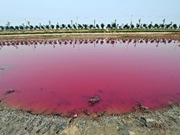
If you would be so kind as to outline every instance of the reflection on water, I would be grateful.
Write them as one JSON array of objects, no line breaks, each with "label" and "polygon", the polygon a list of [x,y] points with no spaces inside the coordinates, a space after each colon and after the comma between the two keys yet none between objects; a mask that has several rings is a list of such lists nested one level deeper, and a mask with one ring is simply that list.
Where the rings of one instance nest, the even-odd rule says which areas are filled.
[{"label": "reflection on water", "polygon": [[[153,109],[166,106],[169,100],[179,102],[180,96],[179,92],[180,84],[178,81],[180,80],[180,64],[179,60],[180,56],[180,42],[176,40],[164,39],[119,39],[115,40],[103,39],[98,40],[58,40],[30,41],[0,42],[0,67],[9,66],[12,68],[0,72],[0,99],[4,101],[7,105],[33,111],[37,113],[61,113],[65,114],[76,113],[84,113],[82,112],[95,113],[105,111],[108,113],[122,113],[130,111],[136,102],[138,102]],[[13,93],[7,94],[7,90],[11,91],[14,90]]]},{"label": "reflection on water", "polygon": [[21,45],[34,45],[34,48],[36,48],[36,45],[53,45],[54,49],[56,45],[73,45],[74,48],[76,44],[77,45],[81,45],[81,44],[85,45],[86,44],[90,44],[94,45],[94,47],[98,44],[102,44],[100,45],[107,44],[113,45],[122,44],[133,44],[135,48],[137,44],[156,44],[156,48],[157,46],[158,48],[159,44],[164,44],[177,43],[179,48],[180,46],[180,41],[173,40],[169,39],[170,40],[164,39],[145,39],[147,40],[141,39],[122,39],[116,40],[100,39],[102,40],[97,39],[95,40],[53,40],[39,41],[41,40],[33,41],[19,41],[11,42],[13,41],[0,42],[0,49],[4,47],[2,46],[13,46],[17,48],[18,50],[18,46]]}]

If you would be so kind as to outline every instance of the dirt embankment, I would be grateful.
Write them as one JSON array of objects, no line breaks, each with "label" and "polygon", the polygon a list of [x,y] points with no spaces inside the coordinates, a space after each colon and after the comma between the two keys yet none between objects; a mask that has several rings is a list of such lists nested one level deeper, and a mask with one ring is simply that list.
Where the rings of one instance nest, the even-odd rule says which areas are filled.
[{"label": "dirt embankment", "polygon": [[6,107],[6,106],[0,103],[0,134],[5,135],[17,135],[15,134],[22,135],[29,134],[34,135],[38,134],[51,135],[59,134],[60,135],[102,135],[100,134],[107,135],[180,135],[180,108],[179,104],[171,104],[168,108],[161,110],[142,112],[137,111],[133,112],[123,115],[108,115],[88,117],[63,117],[56,115],[36,115],[29,112],[24,112],[24,111]]},{"label": "dirt embankment", "polygon": [[144,38],[142,39],[151,38],[166,38],[171,39],[180,40],[180,32],[123,32],[119,33],[66,33],[42,34],[26,34],[4,35],[0,35],[0,41],[4,42],[5,41],[23,41],[28,40],[26,41],[39,40],[65,40],[65,39],[67,40],[72,39],[70,40],[77,39],[116,39],[121,38],[119,39],[126,38]]}]

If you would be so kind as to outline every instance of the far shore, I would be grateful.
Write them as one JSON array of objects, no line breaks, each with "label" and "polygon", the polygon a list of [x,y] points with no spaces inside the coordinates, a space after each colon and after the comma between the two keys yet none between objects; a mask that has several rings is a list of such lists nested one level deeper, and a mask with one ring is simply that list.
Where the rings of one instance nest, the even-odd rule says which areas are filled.
[{"label": "far shore", "polygon": [[83,39],[112,39],[135,38],[144,38],[142,39],[151,38],[166,38],[176,40],[180,40],[180,32],[176,32],[176,31],[174,32],[122,32],[104,33],[47,33],[49,32],[43,33],[23,33],[23,32],[15,34],[16,33],[10,34],[4,34],[0,33],[0,42],[4,42],[9,41],[9,42],[14,41],[35,40],[64,40]]}]

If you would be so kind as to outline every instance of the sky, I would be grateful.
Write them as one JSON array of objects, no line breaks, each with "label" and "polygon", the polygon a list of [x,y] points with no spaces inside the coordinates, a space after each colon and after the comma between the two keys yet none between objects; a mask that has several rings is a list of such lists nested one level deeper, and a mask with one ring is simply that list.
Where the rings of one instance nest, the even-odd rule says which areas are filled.
[{"label": "sky", "polygon": [[0,8],[0,25],[5,25],[9,21],[13,25],[21,25],[22,23],[26,24],[28,20],[33,25],[41,23],[42,24],[48,24],[50,19],[53,24],[60,23],[58,24],[66,23],[64,24],[71,23],[71,19],[75,24],[75,22],[83,24],[84,23],[89,24],[93,24],[94,20],[96,20],[96,23],[106,23],[104,24],[110,23],[116,21],[121,24],[130,23],[131,21],[135,24],[140,18],[142,23],[150,23],[151,21],[154,23],[162,23],[162,19],[166,19],[166,23],[170,23],[171,21],[175,23],[180,24],[180,0],[62,0],[4,0],[0,0],[1,5]]}]

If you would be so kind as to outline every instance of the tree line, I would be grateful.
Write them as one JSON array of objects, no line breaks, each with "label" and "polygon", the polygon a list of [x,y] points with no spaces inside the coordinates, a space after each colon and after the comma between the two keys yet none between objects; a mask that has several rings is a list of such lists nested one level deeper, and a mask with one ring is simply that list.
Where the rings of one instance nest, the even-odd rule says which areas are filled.
[{"label": "tree line", "polygon": [[4,26],[0,26],[0,31],[5,31],[12,30],[10,31],[25,30],[79,30],[77,29],[84,30],[95,30],[104,29],[109,30],[113,29],[117,30],[117,29],[121,30],[136,29],[152,30],[155,29],[172,29],[177,30],[175,29],[180,29],[180,25],[173,23],[174,22],[169,23],[165,23],[165,18],[162,23],[155,23],[153,24],[152,22],[148,24],[144,23],[141,23],[141,19],[139,19],[139,21],[135,24],[131,23],[121,24],[116,23],[116,21],[105,25],[104,23],[98,24],[97,25],[94,21],[94,24],[79,24],[75,23],[74,25],[71,21],[71,24],[61,24],[57,23],[56,25],[51,24],[51,21],[48,22],[50,23],[46,25],[42,25],[41,23],[38,25],[31,25],[29,21],[28,21],[26,25],[24,24],[16,26],[12,26],[10,22],[6,22],[8,23]]}]

